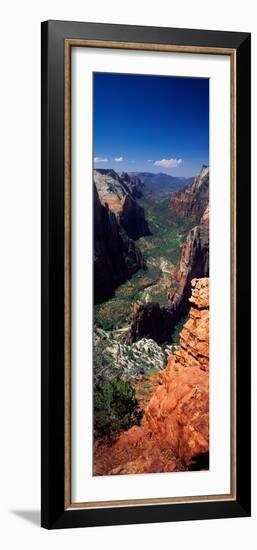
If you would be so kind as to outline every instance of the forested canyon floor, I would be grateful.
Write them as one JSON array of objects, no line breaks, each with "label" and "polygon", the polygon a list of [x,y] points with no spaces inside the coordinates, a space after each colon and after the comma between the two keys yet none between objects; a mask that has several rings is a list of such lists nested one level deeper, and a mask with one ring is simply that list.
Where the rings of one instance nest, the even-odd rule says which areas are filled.
[{"label": "forested canyon floor", "polygon": [[142,198],[138,202],[144,209],[145,215],[152,235],[140,237],[136,243],[146,261],[147,269],[139,269],[132,277],[116,288],[115,293],[110,299],[95,305],[94,316],[97,326],[106,330],[111,330],[121,328],[131,323],[131,304],[138,300],[143,303],[156,302],[164,306],[167,302],[167,293],[170,287],[171,279],[181,255],[182,247],[190,229],[195,225],[194,221],[172,211],[169,207],[169,199],[164,199],[157,201],[147,198]]}]

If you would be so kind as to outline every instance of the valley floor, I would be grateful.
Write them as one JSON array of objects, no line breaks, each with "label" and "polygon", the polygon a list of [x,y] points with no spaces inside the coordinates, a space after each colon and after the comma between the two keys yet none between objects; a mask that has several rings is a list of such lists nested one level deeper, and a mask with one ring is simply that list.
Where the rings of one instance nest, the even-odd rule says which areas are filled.
[{"label": "valley floor", "polygon": [[157,302],[161,305],[167,304],[167,294],[171,281],[172,275],[180,258],[182,246],[189,231],[195,224],[192,220],[182,217],[171,211],[168,205],[168,199],[162,199],[157,202],[149,198],[145,198],[138,201],[140,205],[144,207],[146,217],[152,235],[140,238],[137,242],[147,261],[147,271],[140,270],[129,280],[116,289],[114,297],[96,306],[94,312],[94,321],[97,326],[106,330],[115,330],[131,323],[131,304],[139,299],[142,303],[153,302]]}]

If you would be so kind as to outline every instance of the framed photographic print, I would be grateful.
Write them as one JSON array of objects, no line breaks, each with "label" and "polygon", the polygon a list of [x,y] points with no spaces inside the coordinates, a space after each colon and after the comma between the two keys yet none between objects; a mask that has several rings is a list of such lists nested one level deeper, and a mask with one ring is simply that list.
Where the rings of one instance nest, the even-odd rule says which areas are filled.
[{"label": "framed photographic print", "polygon": [[250,516],[250,34],[242,33],[55,21],[42,22],[42,527],[58,528]]}]

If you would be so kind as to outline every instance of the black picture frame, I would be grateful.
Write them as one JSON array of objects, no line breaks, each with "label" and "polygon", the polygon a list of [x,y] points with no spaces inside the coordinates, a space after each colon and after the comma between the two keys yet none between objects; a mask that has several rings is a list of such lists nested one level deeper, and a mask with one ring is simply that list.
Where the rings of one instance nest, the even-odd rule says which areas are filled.
[{"label": "black picture frame", "polygon": [[[250,516],[251,510],[251,459],[250,436],[251,431],[250,370],[250,130],[250,47],[251,35],[247,33],[149,27],[61,21],[42,22],[42,526],[48,529],[76,527],[176,521]],[[236,283],[236,356],[236,499],[228,501],[200,502],[128,506],[66,510],[64,504],[64,335],[64,39],[95,40],[201,47],[230,48],[235,49],[236,61]]]}]

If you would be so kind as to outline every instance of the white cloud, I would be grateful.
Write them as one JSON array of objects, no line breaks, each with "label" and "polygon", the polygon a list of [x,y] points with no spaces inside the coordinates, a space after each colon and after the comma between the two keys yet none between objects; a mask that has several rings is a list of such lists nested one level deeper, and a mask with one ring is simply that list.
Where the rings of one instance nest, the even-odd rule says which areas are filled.
[{"label": "white cloud", "polygon": [[158,160],[154,162],[154,165],[167,168],[174,168],[182,164],[182,159],[176,159],[170,158],[172,159],[166,159]]},{"label": "white cloud", "polygon": [[122,162],[124,160],[122,156],[118,157],[117,157],[113,159],[113,161],[118,162]]},{"label": "white cloud", "polygon": [[153,160],[152,159],[148,159],[147,163],[148,162],[153,162]]},{"label": "white cloud", "polygon": [[108,158],[100,157],[96,157],[98,156],[94,157],[94,161],[95,163],[108,162]]}]

